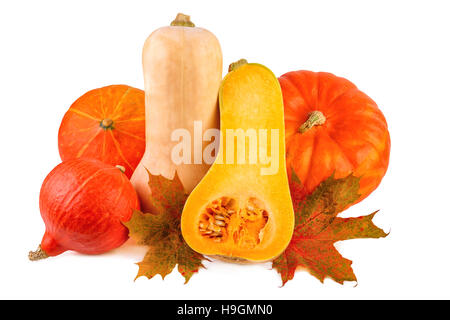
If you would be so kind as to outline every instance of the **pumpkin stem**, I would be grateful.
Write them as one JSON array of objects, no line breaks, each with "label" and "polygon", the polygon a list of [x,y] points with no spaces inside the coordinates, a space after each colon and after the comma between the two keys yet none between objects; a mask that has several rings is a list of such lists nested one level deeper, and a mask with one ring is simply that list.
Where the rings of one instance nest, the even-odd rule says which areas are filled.
[{"label": "pumpkin stem", "polygon": [[230,64],[228,69],[228,73],[229,72],[233,71],[246,64],[248,64],[248,61],[245,59],[241,59],[235,62]]},{"label": "pumpkin stem", "polygon": [[178,13],[175,19],[175,20],[172,21],[170,25],[173,26],[191,27],[195,27],[195,25],[190,19],[190,17],[191,16],[180,13]]},{"label": "pumpkin stem", "polygon": [[123,173],[125,173],[125,167],[120,165],[116,165],[116,169],[117,168]]},{"label": "pumpkin stem", "polygon": [[35,251],[30,251],[28,255],[29,260],[32,261],[37,261],[43,259],[45,259],[49,257],[45,251],[41,248],[41,245],[39,245],[37,250]]},{"label": "pumpkin stem", "polygon": [[303,134],[304,133],[313,127],[317,125],[323,125],[326,121],[326,119],[322,112],[318,111],[314,111],[310,113],[309,112],[309,117],[300,127],[298,131]]},{"label": "pumpkin stem", "polygon": [[112,119],[106,118],[107,119],[103,119],[100,123],[100,127],[106,130],[109,129],[113,129],[113,127],[114,121]]}]

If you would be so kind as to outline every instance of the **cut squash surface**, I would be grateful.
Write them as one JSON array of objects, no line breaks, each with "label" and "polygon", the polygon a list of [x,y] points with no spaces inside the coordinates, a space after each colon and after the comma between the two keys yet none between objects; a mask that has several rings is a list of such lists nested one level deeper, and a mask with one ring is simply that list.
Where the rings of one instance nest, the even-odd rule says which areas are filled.
[{"label": "cut squash surface", "polygon": [[190,247],[203,254],[223,256],[232,260],[265,261],[276,257],[286,248],[292,236],[294,221],[294,215],[288,185],[285,162],[284,123],[282,95],[278,81],[271,71],[262,65],[244,63],[224,77],[219,93],[221,120],[221,142],[216,160],[206,175],[189,196],[183,211],[181,225],[184,238]]}]

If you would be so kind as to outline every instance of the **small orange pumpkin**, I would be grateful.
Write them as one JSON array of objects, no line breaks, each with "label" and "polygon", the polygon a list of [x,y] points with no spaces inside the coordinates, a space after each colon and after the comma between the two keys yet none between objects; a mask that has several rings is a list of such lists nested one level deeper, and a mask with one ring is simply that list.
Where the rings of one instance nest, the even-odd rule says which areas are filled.
[{"label": "small orange pumpkin", "polygon": [[130,178],[145,151],[145,96],[144,91],[124,85],[112,85],[89,91],[74,102],[65,115],[60,126],[58,137],[59,153],[63,161],[76,158],[87,158],[96,159],[111,165],[120,165],[125,168],[125,174]]},{"label": "small orange pumpkin", "polygon": [[[285,113],[286,141],[286,153],[288,170],[294,170],[301,182],[302,187],[295,196],[300,199],[310,193],[323,181],[334,173],[336,178],[343,178],[351,173],[360,178],[360,201],[376,189],[385,174],[388,167],[390,151],[390,136],[385,118],[375,102],[349,81],[329,73],[304,71],[297,71],[284,74],[279,79],[283,94]],[[292,177],[292,171],[289,171],[289,177]]]}]

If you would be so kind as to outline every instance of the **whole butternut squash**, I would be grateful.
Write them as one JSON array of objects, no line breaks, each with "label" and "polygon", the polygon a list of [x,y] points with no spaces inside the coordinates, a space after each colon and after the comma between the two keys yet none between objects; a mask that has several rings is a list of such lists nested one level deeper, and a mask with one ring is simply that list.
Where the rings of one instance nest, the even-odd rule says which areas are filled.
[{"label": "whole butternut squash", "polygon": [[[150,199],[151,193],[148,184],[149,175],[161,175],[168,179],[173,179],[176,172],[186,192],[190,192],[206,173],[209,168],[210,164],[198,160],[194,161],[194,147],[198,148],[194,141],[194,122],[201,124],[201,132],[196,128],[196,134],[200,135],[202,151],[210,141],[203,142],[203,134],[207,129],[219,127],[218,92],[222,77],[222,55],[220,45],[217,39],[211,32],[194,26],[187,15],[179,14],[170,26],[159,28],[149,36],[144,45],[143,52],[143,65],[146,100],[146,149],[142,159],[131,179],[140,199],[143,210],[151,211],[152,207]],[[191,158],[189,162],[175,163],[172,159],[172,150],[180,141],[174,141],[172,135],[176,129],[186,129],[192,138],[191,147]]]}]

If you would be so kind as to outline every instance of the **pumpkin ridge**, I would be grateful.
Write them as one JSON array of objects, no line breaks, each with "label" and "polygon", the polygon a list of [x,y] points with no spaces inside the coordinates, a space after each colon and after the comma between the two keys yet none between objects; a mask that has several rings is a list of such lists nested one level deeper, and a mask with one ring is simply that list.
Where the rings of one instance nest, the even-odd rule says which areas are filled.
[{"label": "pumpkin ridge", "polygon": [[[334,104],[338,102],[339,100],[340,99],[347,94],[352,91],[355,91],[356,93],[361,92],[356,86],[353,88],[349,88],[331,100],[331,102],[327,104],[327,107],[334,111],[334,112],[328,115],[327,118],[331,118],[337,115],[339,115],[340,112],[335,110],[332,108]],[[377,106],[376,109],[378,109],[379,110]]]},{"label": "pumpkin ridge", "polygon": [[[320,109],[319,103],[319,99],[321,86],[321,81],[319,75],[319,73],[316,73],[315,76],[315,84],[316,90],[315,99],[315,103],[314,111],[318,111],[323,113]],[[326,118],[324,115],[325,119],[325,123],[326,122]]]},{"label": "pumpkin ridge", "polygon": [[316,144],[317,136],[315,132],[312,134],[314,134],[312,146],[312,149],[309,162],[307,171],[308,173],[306,177],[304,182],[302,182],[304,186],[305,184],[306,186],[306,181],[308,181],[311,173],[312,172],[311,169],[313,165],[314,154],[316,151]]},{"label": "pumpkin ridge", "polygon": [[[292,87],[293,88],[297,91],[300,97],[301,97],[305,104],[306,109],[309,109],[309,111],[312,111],[312,109],[308,102],[304,97],[303,93],[300,90],[294,83],[290,78],[291,77],[284,77],[284,79],[286,79]],[[305,121],[307,120],[306,118]]]},{"label": "pumpkin ridge", "polygon": [[[97,125],[93,125],[89,127],[81,128],[76,131],[80,132],[85,132],[90,130],[95,129],[99,126],[96,124]],[[72,134],[72,132],[66,131],[58,133],[62,136],[69,134]]]},{"label": "pumpkin ridge", "polygon": [[98,118],[93,117],[95,116],[89,115],[89,114],[79,110],[78,109],[70,108],[68,111],[87,118],[98,122],[102,120]]},{"label": "pumpkin ridge", "polygon": [[78,152],[76,156],[76,158],[80,158],[89,146],[102,131],[102,129],[98,129],[98,130],[86,143]]},{"label": "pumpkin ridge", "polygon": [[145,121],[145,117],[141,118],[134,118],[122,120],[118,120],[114,122],[117,124],[117,123],[130,122],[134,122]]},{"label": "pumpkin ridge", "polygon": [[115,138],[113,133],[112,130],[109,130],[109,132],[112,138],[114,144],[117,150],[120,157],[121,157],[131,170],[135,170],[134,169],[128,161],[123,154],[122,150],[121,150],[119,142]]},{"label": "pumpkin ridge", "polygon": [[[379,146],[378,148],[373,142],[368,139],[366,138],[368,137],[363,137],[359,140],[369,145],[378,153],[380,152]],[[380,158],[380,157],[379,153],[377,156]],[[383,141],[386,142],[386,139]]]},{"label": "pumpkin ridge", "polygon": [[124,181],[125,183],[123,175],[121,175],[121,179],[122,183],[120,189],[114,202],[114,205],[116,205],[120,199],[124,191]]},{"label": "pumpkin ridge", "polygon": [[141,141],[145,141],[145,139],[143,138],[128,132],[121,129],[115,128],[115,131],[119,132],[123,134],[131,137]]},{"label": "pumpkin ridge", "polygon": [[339,94],[330,101],[327,104],[328,107],[331,107],[336,101],[349,92],[353,90],[359,91],[359,89],[355,86],[356,87],[348,88],[344,91]]},{"label": "pumpkin ridge", "polygon": [[100,111],[102,115],[103,120],[105,117],[106,119],[106,112],[104,108],[103,99],[103,92],[100,92],[99,96],[100,104]]},{"label": "pumpkin ridge", "polygon": [[[89,127],[79,129],[78,132],[84,132],[97,128],[97,125]],[[69,132],[64,132],[63,135],[68,133]]]},{"label": "pumpkin ridge", "polygon": [[[128,87],[127,89],[122,95],[117,104],[114,108],[111,114],[113,115],[109,118],[113,119],[117,118],[116,112],[118,111],[121,106],[123,101],[128,93],[130,92],[131,88],[132,87]],[[106,114],[105,115],[106,117]]]},{"label": "pumpkin ridge", "polygon": [[103,162],[104,160],[104,158],[106,154],[106,137],[107,137],[105,133],[103,136],[102,152],[101,158]]},{"label": "pumpkin ridge", "polygon": [[387,125],[386,120],[382,114],[379,114],[379,109],[377,105],[373,105],[369,105],[368,109],[369,107],[373,113],[369,116],[368,116],[364,114],[360,115],[363,116],[370,119],[370,120],[374,122],[376,121],[378,125],[375,125],[371,123],[369,129],[372,130],[383,131],[387,129]]},{"label": "pumpkin ridge", "polygon": [[330,140],[331,141],[337,146],[345,158],[351,165],[352,167],[352,171],[359,166],[356,164],[352,161],[350,159],[344,151],[344,149],[338,141],[330,135],[330,134],[326,129],[325,132],[326,134]]},{"label": "pumpkin ridge", "polygon": [[[91,180],[101,171],[107,170],[112,168],[100,168],[85,179],[84,180],[73,193],[70,194],[70,197],[65,197],[61,202],[58,207],[65,207],[67,208],[73,200],[80,192],[85,185]],[[57,225],[64,225],[64,222],[61,220],[66,217],[64,215],[60,215],[55,219],[54,224]]]}]

